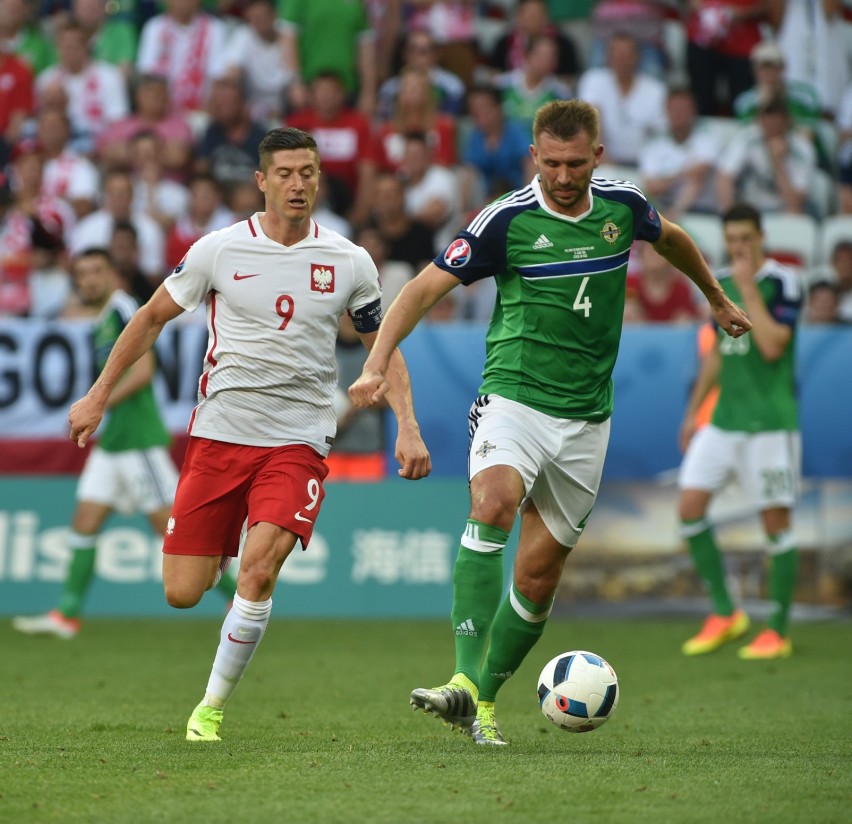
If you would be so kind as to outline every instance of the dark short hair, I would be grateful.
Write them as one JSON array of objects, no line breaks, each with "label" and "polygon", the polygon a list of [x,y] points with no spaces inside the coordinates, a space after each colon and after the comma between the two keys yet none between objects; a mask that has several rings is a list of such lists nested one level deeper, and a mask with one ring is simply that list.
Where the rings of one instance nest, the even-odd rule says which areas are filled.
[{"label": "dark short hair", "polygon": [[811,295],[818,291],[825,290],[830,290],[836,297],[839,293],[838,285],[834,282],[822,279],[812,283],[808,289],[808,294]]},{"label": "dark short hair", "polygon": [[488,97],[497,107],[502,107],[502,96],[500,90],[492,85],[481,83],[471,87],[467,94],[467,99],[469,103],[471,97],[475,95],[480,95]]},{"label": "dark short hair", "polygon": [[132,235],[134,242],[138,242],[138,233],[136,228],[132,222],[125,220],[116,220],[113,225],[112,233],[113,237],[117,232],[125,232]]},{"label": "dark short hair", "polygon": [[319,155],[316,141],[310,133],[293,127],[285,127],[269,130],[259,145],[259,170],[264,173],[271,163],[273,153],[283,150],[289,151],[301,149],[307,149],[313,151],[319,163]]},{"label": "dark short hair", "polygon": [[74,255],[70,263],[71,272],[74,273],[77,264],[82,258],[97,257],[102,258],[111,269],[117,269],[114,260],[111,254],[106,248],[100,247],[88,247]]},{"label": "dark short hair", "polygon": [[737,203],[727,210],[722,217],[722,223],[746,221],[750,222],[756,227],[758,231],[762,232],[762,220],[760,212],[750,204],[746,203]]}]

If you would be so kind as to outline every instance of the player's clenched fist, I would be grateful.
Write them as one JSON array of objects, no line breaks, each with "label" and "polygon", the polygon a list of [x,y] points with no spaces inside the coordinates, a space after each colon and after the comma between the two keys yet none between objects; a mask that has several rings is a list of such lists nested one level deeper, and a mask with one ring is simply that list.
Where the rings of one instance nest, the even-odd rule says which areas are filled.
[{"label": "player's clenched fist", "polygon": [[103,404],[87,395],[72,405],[68,418],[70,426],[70,439],[77,442],[78,447],[83,448],[101,421],[103,414]]},{"label": "player's clenched fist", "polygon": [[349,388],[349,398],[356,407],[365,408],[379,403],[385,396],[389,388],[388,380],[379,372],[365,369],[359,377]]}]

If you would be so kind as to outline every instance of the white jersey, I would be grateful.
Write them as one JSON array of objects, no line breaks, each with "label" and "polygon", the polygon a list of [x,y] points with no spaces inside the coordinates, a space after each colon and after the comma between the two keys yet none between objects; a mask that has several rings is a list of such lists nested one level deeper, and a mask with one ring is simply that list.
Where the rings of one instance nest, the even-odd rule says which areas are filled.
[{"label": "white jersey", "polygon": [[175,302],[189,312],[205,300],[209,335],[197,406],[189,423],[190,435],[243,445],[274,446],[297,443],[309,445],[324,456],[329,452],[337,428],[333,400],[337,380],[335,350],[339,318],[345,311],[369,310],[369,319],[359,318],[363,331],[374,331],[381,320],[380,287],[376,268],[367,251],[311,220],[309,236],[289,248],[266,237],[256,214],[249,219],[203,237],[195,243],[164,284]]}]

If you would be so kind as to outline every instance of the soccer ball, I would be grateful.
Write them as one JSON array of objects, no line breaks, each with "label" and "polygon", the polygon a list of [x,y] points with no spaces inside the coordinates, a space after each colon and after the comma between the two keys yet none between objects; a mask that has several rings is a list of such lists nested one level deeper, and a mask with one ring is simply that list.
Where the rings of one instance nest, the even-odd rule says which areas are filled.
[{"label": "soccer ball", "polygon": [[545,665],[539,678],[538,697],[542,713],[557,727],[570,732],[585,732],[593,730],[605,723],[617,707],[619,692],[617,676],[610,664],[597,654],[588,651],[574,650],[557,655]]}]

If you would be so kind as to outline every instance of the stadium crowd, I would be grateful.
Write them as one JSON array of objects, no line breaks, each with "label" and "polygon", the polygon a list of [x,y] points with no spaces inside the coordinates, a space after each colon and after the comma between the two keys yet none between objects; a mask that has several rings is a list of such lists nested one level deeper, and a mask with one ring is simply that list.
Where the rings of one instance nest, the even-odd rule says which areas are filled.
[{"label": "stadium crowd", "polygon": [[[90,246],[110,248],[135,295],[144,301],[198,237],[243,218],[261,207],[254,179],[258,144],[268,128],[284,124],[310,130],[318,140],[324,171],[317,220],[366,246],[381,267],[387,302],[483,203],[529,179],[530,120],[538,105],[574,95],[600,108],[605,149],[601,174],[632,180],[669,216],[684,223],[712,262],[719,253],[717,215],[737,200],[747,200],[766,214],[788,216],[772,252],[801,269],[815,295],[812,321],[852,321],[852,276],[849,272],[852,211],[852,7],[839,0],[689,0],[310,0],[0,0],[0,316],[73,317],[84,313],[68,273],[69,257]],[[626,313],[631,322],[695,320],[701,312],[685,279],[648,253],[633,255]],[[494,293],[481,286],[433,313],[433,320],[486,320]],[[825,221],[836,227],[821,240]]]}]

